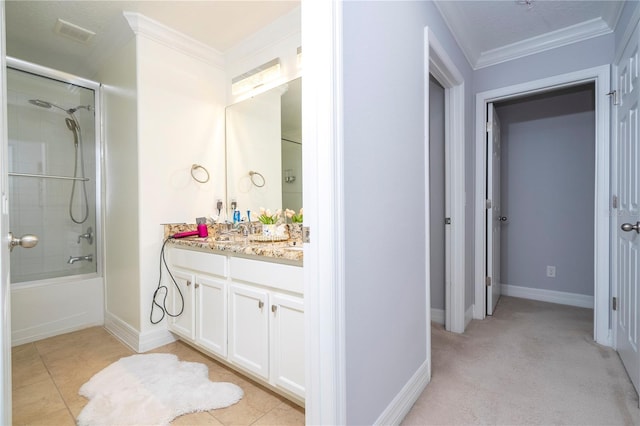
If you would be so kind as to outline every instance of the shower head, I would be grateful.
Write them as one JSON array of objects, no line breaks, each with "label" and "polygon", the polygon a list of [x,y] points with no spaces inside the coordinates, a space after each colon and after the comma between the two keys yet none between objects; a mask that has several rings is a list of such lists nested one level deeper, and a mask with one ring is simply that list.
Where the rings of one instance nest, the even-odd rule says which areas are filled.
[{"label": "shower head", "polygon": [[53,107],[61,110],[69,114],[74,114],[77,110],[81,109],[85,109],[93,113],[94,109],[91,105],[80,105],[72,108],[66,109],[50,102],[39,99],[32,99],[28,101],[28,102],[36,106],[49,109]]},{"label": "shower head", "polygon": [[50,109],[53,105],[54,104],[49,103],[49,102],[38,99],[32,99],[28,101],[28,102],[39,107]]},{"label": "shower head", "polygon": [[74,131],[75,127],[76,129],[76,125],[75,121],[70,118],[66,118],[65,121],[66,124],[69,130]]}]

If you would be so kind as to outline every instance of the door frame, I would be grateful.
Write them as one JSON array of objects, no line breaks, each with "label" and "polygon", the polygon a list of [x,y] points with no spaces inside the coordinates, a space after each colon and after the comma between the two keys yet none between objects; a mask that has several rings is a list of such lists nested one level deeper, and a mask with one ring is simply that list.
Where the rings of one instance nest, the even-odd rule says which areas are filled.
[{"label": "door frame", "polygon": [[344,187],[342,106],[343,102],[342,73],[342,1],[301,1],[302,41],[304,48],[304,77],[302,83],[302,107],[305,112],[302,117],[303,140],[302,157],[304,174],[303,191],[305,202],[305,224],[310,230],[310,241],[304,244],[305,346],[305,424],[345,424],[347,407],[346,388],[346,363],[344,231]]},{"label": "door frame", "polygon": [[[424,33],[425,45],[425,57],[428,57],[428,62],[425,66],[425,84],[428,89],[429,74],[431,74],[445,89],[445,180],[445,215],[451,218],[451,223],[445,231],[445,259],[447,272],[445,286],[445,326],[448,331],[462,333],[472,316],[465,317],[465,172],[464,163],[465,157],[464,134],[464,95],[465,91],[464,78],[448,55],[446,51],[429,28],[425,27]],[[426,160],[428,165],[429,122],[428,90],[425,97],[426,123]],[[427,180],[425,185],[428,199],[429,186]]]},{"label": "door frame", "polygon": [[0,106],[0,190],[1,197],[0,206],[0,242],[2,246],[0,250],[0,320],[3,324],[0,324],[0,363],[2,370],[0,374],[0,424],[12,424],[12,390],[11,367],[11,326],[9,264],[8,234],[9,230],[8,183],[7,167],[8,163],[6,148],[8,143],[7,123],[6,78],[6,64],[5,59],[6,55],[5,36],[5,4],[3,0],[0,4],[0,97],[1,101]]},{"label": "door frame", "polygon": [[609,280],[610,274],[610,212],[609,208],[610,192],[610,100],[607,94],[610,90],[610,65],[604,65],[591,68],[482,92],[476,94],[475,119],[475,182],[475,259],[474,272],[475,294],[474,319],[484,319],[486,315],[485,272],[486,248],[485,225],[485,204],[486,160],[483,147],[486,142],[486,103],[501,101],[587,83],[595,83],[595,153],[596,154],[594,192],[595,197],[594,244],[594,339],[597,343],[607,346],[612,346],[612,336],[609,322],[611,293]]}]

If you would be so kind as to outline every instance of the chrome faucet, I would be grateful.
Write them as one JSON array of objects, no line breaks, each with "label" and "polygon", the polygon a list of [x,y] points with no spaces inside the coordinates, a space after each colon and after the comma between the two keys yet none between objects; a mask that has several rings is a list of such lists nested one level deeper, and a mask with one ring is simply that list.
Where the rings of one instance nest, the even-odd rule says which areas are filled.
[{"label": "chrome faucet", "polygon": [[92,262],[93,260],[92,254],[88,254],[90,255],[80,256],[75,257],[71,255],[67,263],[70,264],[72,264],[78,261],[87,261]]},{"label": "chrome faucet", "polygon": [[79,244],[83,238],[87,240],[90,245],[93,244],[93,232],[92,227],[89,227],[85,233],[78,236],[77,243]]},{"label": "chrome faucet", "polygon": [[238,230],[242,229],[242,232],[244,236],[246,236],[253,233],[253,230],[252,225],[246,222],[239,222],[235,224],[234,223],[233,228],[234,230]]}]

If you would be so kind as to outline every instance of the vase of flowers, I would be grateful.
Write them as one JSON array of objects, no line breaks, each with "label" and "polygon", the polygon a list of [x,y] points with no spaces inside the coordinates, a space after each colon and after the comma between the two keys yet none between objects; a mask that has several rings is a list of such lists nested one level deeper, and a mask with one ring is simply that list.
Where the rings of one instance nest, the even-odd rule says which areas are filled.
[{"label": "vase of flowers", "polygon": [[303,215],[303,209],[301,208],[298,214],[295,211],[288,209],[285,210],[285,216],[291,220],[291,223],[288,223],[287,225],[289,229],[290,238],[296,240],[302,240]]},{"label": "vase of flowers", "polygon": [[263,235],[273,237],[278,236],[279,230],[278,223],[280,219],[283,211],[279,209],[273,214],[270,209],[266,209],[262,207],[260,209],[260,214],[258,218],[262,225],[262,231]]}]

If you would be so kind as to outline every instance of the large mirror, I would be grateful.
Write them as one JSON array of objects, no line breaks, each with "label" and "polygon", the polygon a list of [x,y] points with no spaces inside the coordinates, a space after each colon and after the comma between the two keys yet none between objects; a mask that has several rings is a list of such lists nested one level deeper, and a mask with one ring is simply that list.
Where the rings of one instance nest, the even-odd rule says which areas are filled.
[{"label": "large mirror", "polygon": [[233,202],[237,203],[237,207],[244,218],[248,209],[253,213],[252,220],[256,219],[260,206],[273,211],[280,208],[293,210],[297,212],[302,208],[302,144],[301,107],[301,77],[253,97],[229,106],[226,110],[227,216],[230,219],[230,210]]}]

